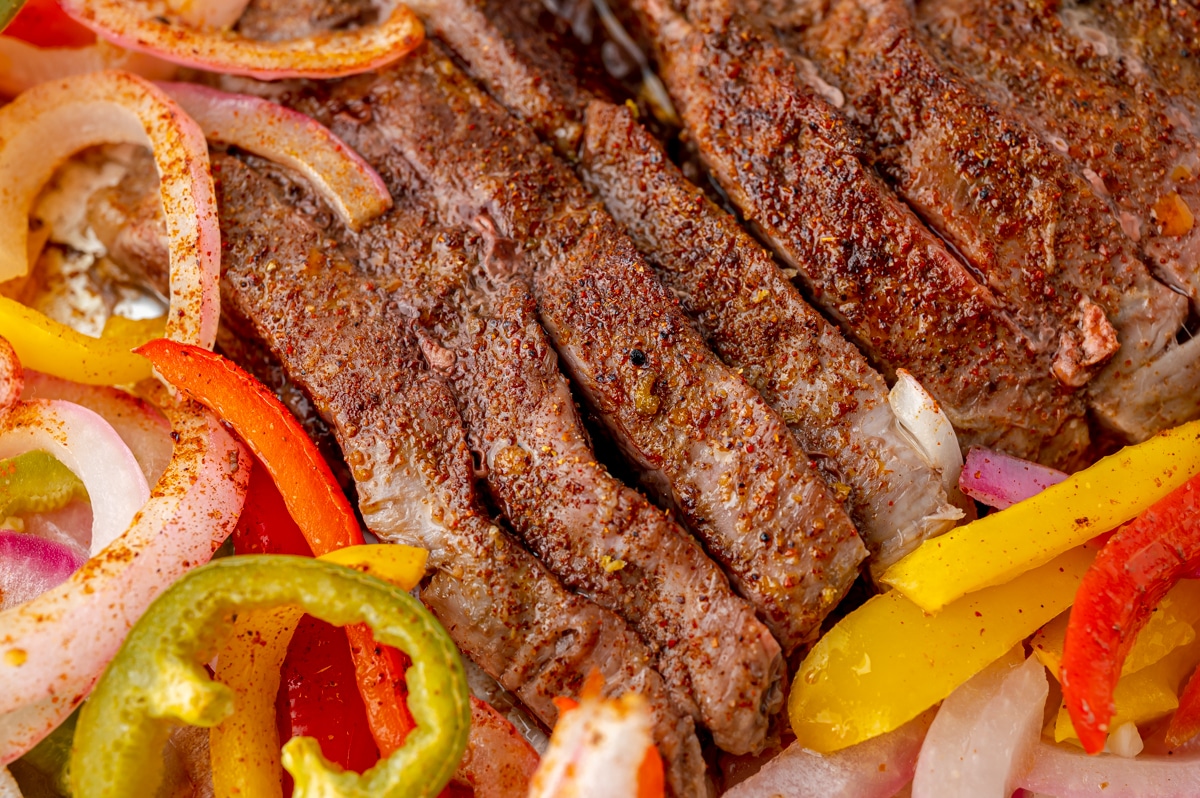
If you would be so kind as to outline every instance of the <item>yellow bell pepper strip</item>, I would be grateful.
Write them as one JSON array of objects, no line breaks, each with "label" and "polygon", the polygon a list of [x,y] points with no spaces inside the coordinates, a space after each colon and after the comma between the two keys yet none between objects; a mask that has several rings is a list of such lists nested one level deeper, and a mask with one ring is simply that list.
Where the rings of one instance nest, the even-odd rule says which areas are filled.
[{"label": "yellow bell pepper strip", "polygon": [[888,570],[881,581],[900,592],[931,614],[966,594],[1006,582],[1103,533],[1133,519],[1200,471],[1200,422],[1191,422],[1124,449],[1030,498],[930,540]]},{"label": "yellow bell pepper strip", "polygon": [[[232,634],[225,642],[217,657],[216,678],[233,691],[238,711],[211,730],[210,749],[215,794],[265,797],[281,795],[279,772],[281,758],[275,728],[275,700],[279,685],[280,671],[292,635],[302,615],[300,609],[290,607],[251,613],[239,618]],[[423,578],[427,554],[425,550],[401,545],[380,544],[348,547],[328,553],[319,559],[365,572],[404,590],[411,590]]]},{"label": "yellow bell pepper strip", "polygon": [[1077,588],[1098,548],[1085,544],[1007,583],[979,591],[945,607],[939,614],[931,617],[897,591],[875,596],[840,621],[816,643],[800,667],[789,695],[789,712],[792,728],[801,746],[822,753],[830,753],[896,729],[949,695],[954,689],[999,658],[1072,603]]},{"label": "yellow bell pepper strip", "polygon": [[[1110,728],[1115,729],[1128,722],[1140,726],[1165,717],[1180,705],[1179,693],[1181,685],[1200,659],[1200,643],[1193,643],[1172,652],[1155,664],[1119,679],[1113,691],[1114,712],[1109,723]],[[1055,722],[1055,738],[1057,742],[1072,741],[1081,745],[1065,703],[1061,707]]]},{"label": "yellow bell pepper strip", "polygon": [[76,499],[86,501],[89,497],[85,486],[78,476],[48,452],[35,450],[0,461],[0,519],[31,513],[49,512],[60,509]]},{"label": "yellow bell pepper strip", "polygon": [[[199,347],[159,338],[138,348],[137,352],[148,357],[161,376],[192,399],[209,408],[236,431],[274,479],[289,514],[304,535],[314,555],[320,556],[342,547],[363,544],[363,536],[357,519],[325,460],[296,419],[269,389],[228,359]],[[352,626],[346,630],[372,732],[383,756],[399,748],[413,724],[404,706],[403,661],[397,654],[375,645],[366,629]]]},{"label": "yellow bell pepper strip", "polygon": [[[1188,645],[1196,639],[1195,624],[1200,621],[1200,583],[1187,579],[1175,586],[1162,600],[1144,628],[1139,632],[1121,671],[1123,677],[1157,663],[1177,648]],[[1044,626],[1030,641],[1033,652],[1057,679],[1059,674],[1070,612],[1062,614]]]},{"label": "yellow bell pepper strip", "polygon": [[1200,569],[1200,474],[1195,475],[1115,533],[1105,545],[1083,580],[1069,621],[1060,672],[1064,698],[1074,726],[1086,751],[1096,754],[1103,749],[1113,710],[1113,691],[1136,635],[1146,624],[1155,606],[1176,583]]},{"label": "yellow bell pepper strip", "polygon": [[136,383],[152,376],[151,365],[147,360],[130,350],[140,342],[122,338],[96,338],[82,334],[20,303],[5,297],[0,297],[0,334],[10,342],[24,367],[62,378],[91,385],[124,385]]},{"label": "yellow bell pepper strip", "polygon": [[131,349],[146,342],[166,336],[167,316],[162,316],[136,320],[117,315],[111,315],[106,319],[101,338],[111,340],[136,342],[131,345]]},{"label": "yellow bell pepper strip", "polygon": [[283,747],[282,762],[295,781],[295,798],[361,798],[387,796],[419,798],[436,795],[451,778],[466,747],[470,718],[469,695],[461,658],[445,631],[421,604],[404,591],[371,577],[331,563],[283,555],[259,555],[227,558],[192,571],[165,592],[133,628],[81,712],[72,752],[70,777],[75,798],[124,798],[153,795],[163,773],[159,753],[174,723],[213,727],[237,711],[235,692],[208,677],[203,665],[230,635],[233,615],[292,606],[334,625],[366,622],[381,642],[401,648],[412,657],[410,707],[419,724],[399,750],[361,775],[329,765],[313,738],[293,738]]}]

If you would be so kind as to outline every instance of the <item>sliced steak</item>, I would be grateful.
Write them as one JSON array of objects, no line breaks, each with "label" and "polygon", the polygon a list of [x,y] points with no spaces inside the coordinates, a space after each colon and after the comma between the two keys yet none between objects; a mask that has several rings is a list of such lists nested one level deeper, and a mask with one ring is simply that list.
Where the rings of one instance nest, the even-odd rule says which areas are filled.
[{"label": "sliced steak", "polygon": [[949,504],[939,475],[904,437],[888,404],[886,382],[827,320],[810,307],[767,253],[681,174],[627,108],[596,101],[588,109],[582,162],[585,176],[699,324],[713,347],[728,363],[741,369],[785,419],[806,450],[817,459],[837,489],[848,492],[851,515],[874,554],[872,567],[880,572],[926,540],[951,528],[964,512]]},{"label": "sliced steak", "polygon": [[458,411],[447,385],[427,370],[400,308],[370,279],[356,273],[349,254],[313,218],[331,218],[283,175],[259,161],[255,170],[236,158],[214,155],[224,247],[223,297],[226,309],[241,317],[281,361],[290,378],[305,389],[334,430],[356,482],[363,518],[380,539],[427,547],[434,573],[422,590],[421,599],[436,613],[462,650],[549,725],[556,719],[555,696],[577,694],[590,670],[599,669],[610,692],[633,690],[646,695],[656,715],[656,735],[675,795],[701,795],[704,773],[691,717],[675,712],[644,644],[618,617],[567,591],[546,569],[482,512],[474,492],[471,459]]},{"label": "sliced steak", "polygon": [[[1012,2],[980,3],[957,0],[925,0],[917,6],[917,16],[943,57],[967,72],[994,105],[1024,120],[1057,148],[1100,197],[1110,203],[1124,233],[1139,246],[1155,273],[1200,306],[1200,229],[1192,215],[1200,212],[1200,142],[1170,97],[1130,54],[1098,39],[1097,21],[1087,6],[1066,8]],[[1105,414],[1130,436],[1137,439],[1200,414],[1200,341],[1181,334],[1170,338],[1166,351],[1151,345],[1134,361],[1165,360],[1171,367],[1151,366],[1170,380],[1141,375],[1135,365],[1109,369],[1125,376],[1105,373],[1102,388],[1111,409]],[[1175,319],[1177,314],[1153,307],[1165,321]]]},{"label": "sliced steak", "polygon": [[[509,110],[529,123],[547,143],[567,145],[580,173],[697,322],[712,347],[728,364],[741,370],[785,420],[836,490],[849,493],[850,515],[873,553],[872,568],[883,569],[928,538],[947,530],[962,513],[948,504],[938,477],[900,433],[887,403],[885,382],[839,332],[807,304],[770,257],[682,175],[627,109],[594,97],[575,76],[584,70],[558,19],[547,19],[540,1],[446,0],[422,5],[428,29],[446,43],[467,71]],[[565,141],[558,131],[582,130],[583,140]],[[496,68],[497,54],[504,54],[504,68]]]},{"label": "sliced steak", "polygon": [[467,430],[469,443],[493,500],[515,531],[563,582],[625,618],[649,644],[658,667],[682,707],[695,714],[723,749],[743,753],[761,748],[769,716],[781,708],[783,662],[779,646],[747,602],[733,593],[728,579],[688,534],[636,491],[621,484],[596,460],[567,384],[522,279],[517,248],[486,226],[482,231],[441,223],[427,188],[410,173],[388,175],[397,204],[391,213],[356,236],[340,230],[335,237],[357,253],[356,263],[405,310],[429,365],[452,385]]},{"label": "sliced steak", "polygon": [[710,172],[746,218],[785,261],[798,270],[815,300],[887,374],[906,368],[938,399],[965,442],[986,444],[1050,463],[1073,464],[1089,443],[1081,401],[1052,377],[1050,355],[1032,348],[995,295],[975,278],[872,172],[864,148],[853,128],[807,85],[797,65],[773,40],[756,32],[733,15],[701,13],[690,19],[668,7],[664,0],[633,0],[632,5],[653,40],[663,77]]},{"label": "sliced steak", "polygon": [[[918,33],[906,0],[835,0],[809,25],[775,27],[783,42],[800,55],[813,58],[825,78],[844,92],[846,112],[870,134],[876,160],[904,198],[969,261],[1037,348],[1053,357],[1054,374],[1067,386],[1082,387],[1111,360],[1109,373],[1089,385],[1092,406],[1109,426],[1139,440],[1157,431],[1157,405],[1127,394],[1128,376],[1153,362],[1172,346],[1188,314],[1185,299],[1152,278],[1108,205],[1054,148],[1023,122],[988,101],[975,86],[933,58]],[[1139,408],[1133,413],[1125,403],[1131,399]],[[807,0],[796,0],[796,7],[811,6]]]},{"label": "sliced steak", "polygon": [[384,173],[410,168],[428,183],[443,219],[494,227],[500,237],[514,242],[537,301],[539,315],[564,365],[628,455],[645,473],[650,484],[677,506],[740,591],[752,603],[787,652],[808,641],[851,584],[866,552],[848,517],[781,419],[752,387],[715,357],[616,223],[535,134],[480,91],[437,48],[430,45],[378,75],[360,76],[289,100],[331,126]]}]

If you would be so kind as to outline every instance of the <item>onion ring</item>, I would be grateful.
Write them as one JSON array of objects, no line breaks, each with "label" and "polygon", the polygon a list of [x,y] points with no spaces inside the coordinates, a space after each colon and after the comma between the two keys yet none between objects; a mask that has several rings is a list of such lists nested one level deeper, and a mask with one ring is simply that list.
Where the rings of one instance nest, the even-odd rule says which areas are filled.
[{"label": "onion ring", "polygon": [[170,80],[178,69],[176,65],[144,53],[131,52],[103,40],[81,47],[40,47],[11,36],[0,36],[0,95],[14,96],[41,83],[104,70],[118,70],[133,73],[151,80]]},{"label": "onion ring", "polygon": [[24,373],[19,359],[12,345],[4,338],[0,336],[0,417],[14,407],[21,398],[25,385]]},{"label": "onion ring", "polygon": [[0,765],[13,761],[48,733],[79,704],[119,647],[126,633],[154,598],[184,572],[207,561],[236,524],[245,495],[249,456],[213,414],[187,401],[177,407],[164,407],[177,439],[174,458],[130,528],[99,555],[91,559],[64,584],[23,605],[0,613],[0,754]]},{"label": "onion ring", "polygon": [[147,16],[128,0],[61,0],[61,6],[72,18],[95,31],[100,36],[130,50],[145,52],[181,65],[265,80],[299,77],[330,78],[362,73],[379,68],[409,53],[423,41],[424,33],[421,23],[409,7],[396,3],[383,23],[355,30],[323,33],[300,39],[280,42],[263,42],[224,32],[203,31]]},{"label": "onion ring", "polygon": [[357,230],[392,207],[392,198],[382,178],[354,151],[325,127],[308,116],[267,100],[248,95],[227,93],[195,84],[167,83],[158,85],[195,120],[209,139],[232,145],[296,170],[310,182],[351,229]]},{"label": "onion ring", "polygon": [[135,143],[152,147],[162,182],[161,195],[170,245],[170,279],[171,309],[167,324],[167,337],[212,349],[219,317],[220,237],[206,140],[197,125],[160,90],[138,76],[117,72],[101,72],[39,85],[0,109],[0,281],[25,274],[28,269],[28,212],[37,193],[63,161],[86,147],[104,143]]}]

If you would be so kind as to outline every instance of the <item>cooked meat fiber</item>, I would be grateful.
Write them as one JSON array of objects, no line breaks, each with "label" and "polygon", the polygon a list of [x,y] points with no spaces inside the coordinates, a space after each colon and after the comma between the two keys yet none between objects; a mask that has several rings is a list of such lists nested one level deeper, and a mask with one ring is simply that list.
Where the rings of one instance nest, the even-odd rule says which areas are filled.
[{"label": "cooked meat fiber", "polygon": [[784,260],[797,269],[817,302],[886,373],[905,367],[938,399],[965,442],[989,445],[1048,463],[1074,464],[1089,441],[1081,401],[1052,377],[1049,354],[1033,351],[996,296],[979,282],[870,170],[865,152],[852,127],[806,84],[796,63],[779,47],[730,15],[690,20],[656,0],[633,0],[632,5],[654,40],[662,75],[710,172],[750,223]]},{"label": "cooked meat fiber", "polygon": [[[872,568],[885,568],[924,540],[948,529],[962,513],[948,504],[938,476],[902,436],[887,402],[885,382],[839,332],[807,305],[768,254],[688,182],[626,108],[592,98],[573,74],[582,69],[571,49],[545,17],[540,0],[521,2],[443,0],[428,4],[427,29],[447,43],[467,71],[512,112],[526,120],[548,143],[570,143],[568,151],[585,179],[699,325],[711,346],[729,365],[741,369],[784,419],[838,491],[848,492],[851,517],[873,553]],[[579,131],[571,140],[560,134],[563,130]],[[501,53],[505,68],[495,68]]]},{"label": "cooked meat fiber", "polygon": [[389,146],[384,154],[366,156],[386,173],[392,160],[404,159],[430,186],[444,219],[494,226],[500,237],[515,242],[535,297],[540,318],[566,368],[632,460],[644,470],[651,485],[670,499],[788,652],[812,638],[821,621],[849,587],[866,552],[847,515],[779,417],[744,380],[715,357],[625,235],[573,175],[528,129],[475,87],[447,58],[429,45],[388,70],[335,84],[328,98],[295,99],[298,104],[356,144],[361,126],[377,130]]},{"label": "cooked meat fiber", "polygon": [[[428,363],[451,384],[491,496],[516,532],[563,582],[625,618],[651,646],[657,667],[681,705],[696,715],[722,748],[741,754],[761,747],[769,717],[783,704],[781,648],[747,602],[733,593],[727,578],[687,533],[635,491],[621,484],[597,462],[577,413],[570,390],[523,283],[518,248],[485,225],[481,231],[440,224],[427,187],[406,170],[388,175],[397,207],[358,236],[341,231],[335,236],[357,252],[357,262],[409,315]],[[385,160],[391,145],[373,129],[360,129],[354,143],[368,157]]]},{"label": "cooked meat fiber", "polygon": [[553,697],[576,694],[590,671],[599,669],[611,693],[633,690],[646,695],[656,716],[656,740],[665,759],[674,795],[703,794],[703,767],[691,717],[677,713],[642,641],[618,617],[569,592],[531,555],[482,513],[474,494],[472,464],[459,414],[447,386],[425,368],[399,308],[374,281],[356,274],[348,253],[312,218],[327,220],[332,216],[267,166],[264,174],[231,157],[214,156],[224,247],[223,297],[226,309],[247,320],[332,425],[356,480],[360,508],[370,529],[382,539],[426,547],[434,570],[420,596],[449,630],[459,647],[549,725],[557,717]]},{"label": "cooked meat fiber", "polygon": [[[1194,307],[1200,307],[1200,227],[1193,220],[1200,207],[1200,140],[1171,98],[1128,52],[1097,45],[1097,21],[1086,7],[1059,8],[1010,2],[981,3],[958,0],[925,0],[917,6],[917,17],[942,57],[967,72],[994,105],[1028,123],[1068,159],[1101,199],[1107,200],[1129,240],[1138,244],[1155,274],[1190,297]],[[1158,348],[1158,357],[1140,369],[1114,364],[1102,375],[1100,389],[1119,398],[1105,414],[1132,437],[1139,439],[1200,414],[1200,341],[1180,335],[1187,343]],[[1176,313],[1164,313],[1164,319],[1178,318]]]}]

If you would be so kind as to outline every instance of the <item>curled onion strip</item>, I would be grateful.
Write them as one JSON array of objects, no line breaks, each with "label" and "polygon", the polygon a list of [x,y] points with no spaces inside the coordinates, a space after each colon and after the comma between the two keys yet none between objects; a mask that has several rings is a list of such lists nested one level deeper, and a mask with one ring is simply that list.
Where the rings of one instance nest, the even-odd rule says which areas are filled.
[{"label": "curled onion strip", "polygon": [[74,403],[97,413],[110,424],[135,457],[148,484],[156,483],[166,468],[172,456],[174,444],[170,436],[171,428],[165,417],[146,401],[116,388],[81,384],[33,371],[25,371],[23,398],[28,399],[58,399]]},{"label": "curled onion strip", "polygon": [[61,7],[77,21],[95,31],[99,36],[129,49],[149,53],[181,65],[266,80],[295,77],[330,78],[362,73],[378,68],[409,53],[421,43],[424,33],[418,18],[404,5],[396,4],[381,23],[359,29],[318,34],[295,40],[276,42],[255,41],[232,33],[203,31],[146,15],[145,9],[128,0],[60,0]]},{"label": "curled onion strip", "polygon": [[1031,767],[1021,780],[1022,787],[1032,792],[1056,796],[1060,798],[1087,798],[1098,795],[1111,796],[1115,798],[1193,798],[1200,793],[1200,755],[1190,753],[1171,756],[1139,756],[1131,759],[1111,754],[1090,755],[1072,746],[1062,746],[1040,741],[1034,749]]},{"label": "curled onion strip", "polygon": [[0,417],[14,407],[20,399],[25,386],[24,373],[19,359],[12,345],[4,338],[0,336]]},{"label": "curled onion strip", "polygon": [[163,92],[139,77],[121,72],[101,72],[38,85],[0,109],[0,281],[27,273],[28,212],[40,189],[67,158],[87,147],[104,143],[134,143],[152,147],[161,180],[161,195],[169,241],[171,310],[167,325],[167,337],[212,349],[219,316],[220,237],[206,141],[197,125]]},{"label": "curled onion strip", "polygon": [[305,115],[258,97],[228,93],[193,84],[169,83],[160,85],[199,125],[209,139],[233,145],[293,169],[304,175],[350,228],[355,230],[392,207],[392,198],[381,177],[362,158],[324,126]]},{"label": "curled onion strip", "polygon": [[164,408],[177,438],[174,458],[130,528],[99,555],[91,559],[64,584],[23,605],[0,613],[0,752],[0,765],[14,760],[49,732],[77,706],[116,652],[128,631],[155,597],[186,571],[207,561],[235,525],[245,498],[249,457],[216,417],[193,403]]},{"label": "curled onion strip", "polygon": [[0,95],[14,96],[41,83],[104,70],[118,70],[133,73],[151,80],[169,80],[178,69],[176,65],[144,53],[131,52],[102,40],[84,47],[39,47],[14,37],[0,36]]},{"label": "curled onion strip", "polygon": [[92,504],[93,517],[90,553],[93,557],[123,533],[149,497],[149,487],[137,461],[115,430],[95,412],[69,402],[57,400],[36,400],[18,403],[0,422],[0,459],[10,458],[34,450],[47,451],[77,475],[86,487]]},{"label": "curled onion strip", "polygon": [[896,382],[889,394],[889,403],[903,430],[909,434],[916,444],[918,450],[930,465],[940,471],[944,485],[948,491],[956,489],[963,463],[963,456],[951,423],[936,401],[910,373],[900,368],[897,372]]}]

